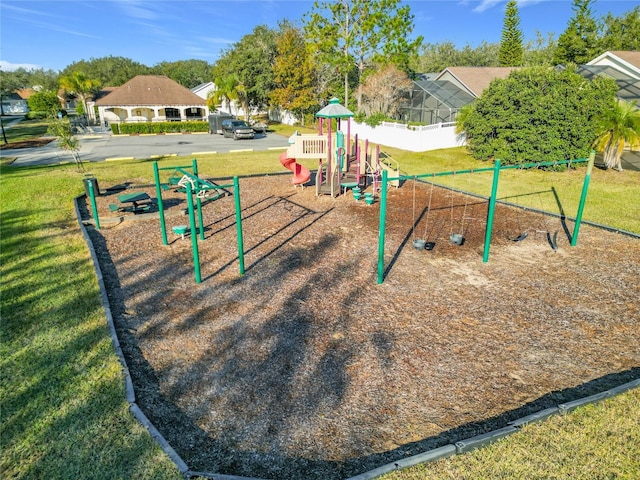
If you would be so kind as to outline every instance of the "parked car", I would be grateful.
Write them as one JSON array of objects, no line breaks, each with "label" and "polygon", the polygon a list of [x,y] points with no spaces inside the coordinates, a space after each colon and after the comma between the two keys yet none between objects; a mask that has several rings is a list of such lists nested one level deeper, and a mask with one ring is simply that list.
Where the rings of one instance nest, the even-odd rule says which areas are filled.
[{"label": "parked car", "polygon": [[224,137],[231,137],[235,140],[242,138],[247,138],[254,139],[254,132],[253,128],[248,125],[245,121],[240,120],[224,119],[221,124],[222,129]]}]

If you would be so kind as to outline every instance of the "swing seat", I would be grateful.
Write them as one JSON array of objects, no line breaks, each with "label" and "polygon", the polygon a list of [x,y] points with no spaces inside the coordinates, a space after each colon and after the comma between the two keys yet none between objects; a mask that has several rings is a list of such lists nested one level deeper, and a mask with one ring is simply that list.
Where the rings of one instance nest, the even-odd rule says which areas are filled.
[{"label": "swing seat", "polygon": [[173,226],[172,229],[175,234],[180,235],[183,240],[184,240],[184,236],[188,230],[188,226],[186,225],[176,225],[178,226]]},{"label": "swing seat", "polygon": [[451,234],[450,237],[450,242],[453,244],[458,245],[462,245],[464,242],[464,238],[462,234]]},{"label": "swing seat", "polygon": [[513,238],[513,242],[519,242],[525,240],[528,236],[528,232],[525,232],[523,233],[514,239]]},{"label": "swing seat", "polygon": [[558,248],[557,239],[558,235],[558,231],[556,231],[552,237],[551,232],[547,232],[547,238],[550,245],[555,252]]},{"label": "swing seat", "polygon": [[415,239],[417,240],[413,240],[413,247],[417,250],[422,250],[425,248],[426,242],[425,240],[419,239]]}]

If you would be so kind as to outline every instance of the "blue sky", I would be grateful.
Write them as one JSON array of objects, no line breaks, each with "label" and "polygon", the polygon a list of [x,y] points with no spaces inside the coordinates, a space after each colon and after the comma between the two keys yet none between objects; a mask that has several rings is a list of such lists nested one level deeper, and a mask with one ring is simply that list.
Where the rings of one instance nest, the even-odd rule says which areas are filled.
[{"label": "blue sky", "polygon": [[[275,28],[279,21],[286,18],[295,22],[312,9],[312,0],[99,0],[0,0],[0,69],[9,70],[19,67],[61,70],[73,62],[112,55],[125,57],[149,66],[165,61],[199,59],[214,63],[221,52],[253,30],[255,26],[265,24]],[[415,17],[414,35],[422,35],[427,43],[453,42],[459,47],[469,44],[475,47],[483,41],[499,43],[503,23],[506,0],[405,0]],[[526,40],[534,40],[537,32],[544,34],[553,33],[556,38],[564,31],[573,13],[571,0],[519,0],[521,27]],[[594,17],[598,18],[609,12],[618,17],[638,5],[638,0],[596,0],[593,6]]]}]

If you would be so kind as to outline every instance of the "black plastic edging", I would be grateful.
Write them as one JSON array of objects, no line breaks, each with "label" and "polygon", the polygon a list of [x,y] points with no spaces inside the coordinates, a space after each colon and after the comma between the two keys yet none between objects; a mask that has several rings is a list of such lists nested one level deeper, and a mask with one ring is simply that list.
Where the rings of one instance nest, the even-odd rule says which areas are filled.
[{"label": "black plastic edging", "polygon": [[448,445],[441,447],[419,454],[402,459],[382,466],[370,471],[351,477],[345,480],[371,480],[379,477],[385,474],[389,473],[423,463],[427,463],[451,456],[456,454],[456,447],[449,443]]},{"label": "black plastic edging", "polygon": [[264,479],[249,477],[236,476],[232,475],[217,474],[213,473],[192,471],[189,471],[184,475],[188,478],[207,478],[213,480],[264,480]]},{"label": "black plastic edging", "polygon": [[531,423],[539,422],[547,419],[552,416],[560,413],[560,409],[556,407],[552,407],[540,411],[510,422],[508,424],[517,428],[520,428]]},{"label": "black plastic edging", "polygon": [[478,448],[486,446],[506,436],[518,431],[517,427],[509,426],[501,428],[476,436],[455,443],[457,453],[460,454],[465,453]]}]

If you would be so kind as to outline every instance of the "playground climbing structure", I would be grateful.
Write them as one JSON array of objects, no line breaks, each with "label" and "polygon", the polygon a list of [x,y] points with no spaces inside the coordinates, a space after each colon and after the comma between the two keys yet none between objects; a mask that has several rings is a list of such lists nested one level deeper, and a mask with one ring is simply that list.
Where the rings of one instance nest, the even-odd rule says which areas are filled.
[{"label": "playground climbing structure", "polygon": [[381,152],[379,146],[370,145],[368,140],[359,140],[356,136],[352,138],[350,132],[350,119],[354,114],[340,104],[337,98],[332,98],[330,103],[316,114],[318,121],[318,134],[294,134],[289,140],[290,146],[280,157],[281,164],[295,173],[292,182],[296,186],[310,181],[311,172],[296,161],[303,159],[314,159],[318,161],[318,168],[315,174],[316,195],[329,195],[335,197],[354,187],[364,189],[373,184],[374,193],[380,185],[382,171],[387,170],[390,177],[399,177],[398,164],[390,157]]}]

